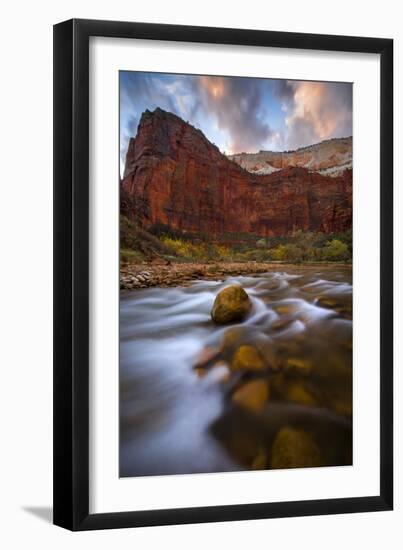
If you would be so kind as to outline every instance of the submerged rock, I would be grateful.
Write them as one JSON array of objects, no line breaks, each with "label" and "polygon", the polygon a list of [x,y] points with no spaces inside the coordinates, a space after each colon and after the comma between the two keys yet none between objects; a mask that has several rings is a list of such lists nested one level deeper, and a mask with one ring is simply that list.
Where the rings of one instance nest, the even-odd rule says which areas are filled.
[{"label": "submerged rock", "polygon": [[209,366],[217,357],[220,349],[208,346],[203,348],[199,354],[194,365],[194,369],[201,368],[205,368]]},{"label": "submerged rock", "polygon": [[292,357],[287,359],[286,368],[287,372],[292,372],[297,373],[303,376],[307,376],[311,373],[313,369],[313,365],[312,361],[306,358],[296,357]]},{"label": "submerged rock", "polygon": [[239,285],[231,285],[220,291],[216,297],[211,313],[212,320],[219,324],[223,324],[241,321],[246,317],[250,310],[252,305],[249,297],[245,290]]},{"label": "submerged rock", "polygon": [[296,313],[299,309],[298,304],[297,304],[293,302],[285,302],[287,303],[282,303],[273,307],[278,314],[283,315],[292,315]]},{"label": "submerged rock", "polygon": [[234,326],[227,329],[224,334],[222,339],[220,348],[221,352],[225,354],[232,353],[234,349],[243,343],[248,334],[244,327],[240,326]]},{"label": "submerged rock", "polygon": [[276,331],[280,331],[289,327],[296,320],[292,317],[280,317],[273,322],[271,326],[272,330]]},{"label": "submerged rock", "polygon": [[342,295],[333,297],[334,296],[325,295],[319,297],[316,302],[318,306],[335,311],[341,316],[348,319],[352,319],[352,305],[351,296]]},{"label": "submerged rock", "polygon": [[269,398],[269,387],[267,381],[263,379],[257,379],[246,383],[236,390],[232,397],[232,401],[243,408],[251,411],[255,413],[258,413],[262,411]]},{"label": "submerged rock", "polygon": [[286,396],[287,401],[305,406],[316,406],[317,404],[315,400],[309,392],[304,386],[296,382],[292,382],[294,383],[289,384],[286,391]]},{"label": "submerged rock", "polygon": [[317,300],[317,305],[327,308],[332,309],[339,305],[337,299],[329,296],[320,296]]},{"label": "submerged rock", "polygon": [[277,434],[273,442],[271,454],[271,468],[279,469],[305,467],[316,467],[321,465],[321,454],[319,448],[311,436],[303,430],[298,430],[284,426]]},{"label": "submerged rock", "polygon": [[208,371],[204,368],[200,367],[196,367],[195,366],[194,371],[197,375],[200,378],[204,377],[207,373]]},{"label": "submerged rock", "polygon": [[235,353],[231,364],[232,370],[257,371],[262,371],[265,367],[265,363],[261,355],[256,348],[250,345],[244,345],[238,348]]}]

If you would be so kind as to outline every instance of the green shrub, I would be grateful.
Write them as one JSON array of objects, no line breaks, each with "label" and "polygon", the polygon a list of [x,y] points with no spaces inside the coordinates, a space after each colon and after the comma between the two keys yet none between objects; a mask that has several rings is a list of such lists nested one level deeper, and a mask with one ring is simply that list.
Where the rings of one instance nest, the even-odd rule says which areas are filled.
[{"label": "green shrub", "polygon": [[259,239],[256,243],[256,247],[262,249],[267,247],[267,243],[266,239],[262,238],[263,239]]},{"label": "green shrub", "polygon": [[326,246],[322,249],[322,256],[324,260],[331,261],[345,261],[350,258],[350,254],[349,249],[347,244],[337,239],[333,239],[327,242]]},{"label": "green shrub", "polygon": [[295,262],[298,263],[305,260],[306,256],[302,248],[293,243],[289,243],[285,244],[281,244],[276,248],[271,250],[271,255],[274,260]]},{"label": "green shrub", "polygon": [[163,243],[160,239],[146,231],[131,220],[121,214],[120,219],[120,248],[123,250],[137,252],[145,257],[152,257],[173,254],[173,250]]}]

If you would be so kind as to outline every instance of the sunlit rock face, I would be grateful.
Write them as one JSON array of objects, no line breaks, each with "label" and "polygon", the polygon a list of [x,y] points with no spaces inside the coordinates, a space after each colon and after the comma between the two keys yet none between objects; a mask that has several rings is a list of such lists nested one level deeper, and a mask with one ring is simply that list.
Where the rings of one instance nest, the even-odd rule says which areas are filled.
[{"label": "sunlit rock face", "polygon": [[308,170],[335,177],[342,175],[345,170],[352,170],[352,137],[342,138],[325,140],[320,143],[298,149],[294,151],[277,152],[267,151],[260,151],[257,153],[240,153],[228,157],[250,172],[258,174],[269,174],[286,168],[299,167],[307,168]]},{"label": "sunlit rock face", "polygon": [[[324,175],[310,168],[295,166],[277,169],[269,174],[257,174],[247,171],[234,161],[224,155],[200,131],[173,114],[157,109],[153,112],[145,111],[141,117],[136,138],[131,139],[128,148],[124,176],[121,182],[121,212],[145,227],[160,222],[182,231],[204,232],[217,237],[230,233],[251,233],[263,236],[287,235],[295,230],[333,232],[343,231],[351,227],[352,207],[352,169],[344,169],[340,175]],[[324,163],[322,169],[330,169]]]}]

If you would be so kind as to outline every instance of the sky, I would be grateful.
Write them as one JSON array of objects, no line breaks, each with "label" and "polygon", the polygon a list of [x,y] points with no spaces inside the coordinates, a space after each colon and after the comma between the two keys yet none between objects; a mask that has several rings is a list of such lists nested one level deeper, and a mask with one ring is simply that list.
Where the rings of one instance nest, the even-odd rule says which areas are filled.
[{"label": "sky", "polygon": [[222,153],[256,152],[260,150],[282,151],[295,149],[335,137],[352,136],[352,83],[304,81],[233,77],[189,75],[120,71],[120,166],[122,174],[129,138],[135,136],[141,115],[146,109],[152,111],[157,107],[172,112],[202,131],[209,140],[217,145]]}]

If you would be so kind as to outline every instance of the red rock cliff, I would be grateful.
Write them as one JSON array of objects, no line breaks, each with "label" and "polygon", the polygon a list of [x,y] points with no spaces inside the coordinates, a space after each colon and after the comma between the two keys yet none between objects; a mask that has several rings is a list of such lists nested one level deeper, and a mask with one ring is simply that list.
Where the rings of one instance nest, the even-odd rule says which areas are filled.
[{"label": "red rock cliff", "polygon": [[343,231],[351,227],[352,205],[352,170],[345,170],[340,177],[325,176],[301,167],[287,168],[268,175],[255,175],[247,171],[221,153],[201,132],[171,113],[157,109],[153,112],[145,111],[142,116],[136,137],[131,139],[128,147],[124,177],[121,183],[121,211],[147,228],[158,221],[177,229],[192,232],[205,232],[218,237],[226,233],[243,233],[248,232],[263,236],[284,235],[298,229],[329,232]]}]

